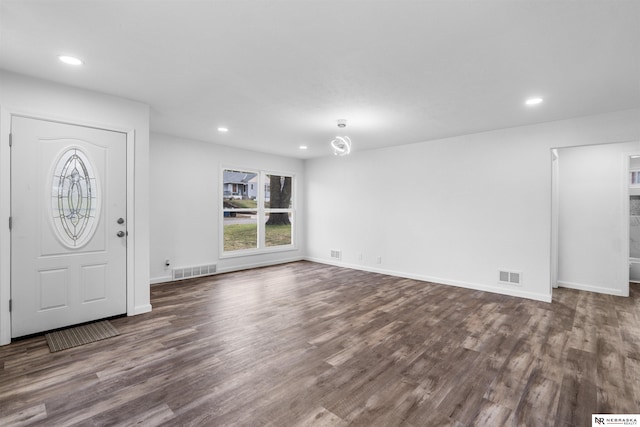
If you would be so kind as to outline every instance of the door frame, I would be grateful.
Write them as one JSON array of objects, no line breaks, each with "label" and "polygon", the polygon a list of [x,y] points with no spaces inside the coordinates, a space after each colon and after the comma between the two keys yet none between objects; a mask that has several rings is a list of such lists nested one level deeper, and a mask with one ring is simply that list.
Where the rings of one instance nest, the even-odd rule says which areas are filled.
[{"label": "door frame", "polygon": [[11,296],[11,236],[8,224],[8,219],[11,214],[11,151],[9,146],[12,118],[17,116],[22,117],[123,133],[126,137],[126,182],[127,194],[126,198],[127,232],[126,278],[127,282],[126,299],[127,315],[135,315],[135,265],[134,260],[136,235],[135,228],[135,213],[134,209],[135,195],[135,130],[112,124],[89,122],[66,117],[58,117],[44,113],[8,108],[0,108],[0,345],[10,344],[11,340],[11,314],[8,310]]},{"label": "door frame", "polygon": [[559,256],[559,154],[557,148],[551,148],[551,166],[552,170],[551,181],[551,254],[550,280],[551,282],[550,291],[550,295],[558,286]]},{"label": "door frame", "polygon": [[637,150],[623,153],[624,186],[623,209],[623,231],[624,237],[623,242],[623,250],[626,255],[625,262],[625,270],[627,274],[626,279],[627,279],[626,294],[622,296],[628,297],[630,294],[630,269],[631,265],[630,246],[630,204],[631,190],[630,181],[631,165],[630,165],[632,157],[640,156],[640,151]]},{"label": "door frame", "polygon": [[[622,285],[619,293],[606,293],[610,295],[628,297],[629,293],[629,199],[630,192],[628,183],[629,171],[629,159],[631,155],[640,155],[640,150],[630,152],[622,152],[620,159],[621,164],[619,180],[620,184],[619,193],[621,198],[619,203],[622,209],[622,214],[620,218],[620,243],[622,254],[618,265],[622,272]],[[560,150],[581,147],[586,145],[577,145],[579,146],[551,147],[551,231],[550,284],[551,292],[558,287],[558,273],[560,264],[559,255],[559,221],[560,217],[559,206],[561,197],[559,189]],[[634,142],[633,140],[599,144],[590,144],[586,146],[597,146],[629,142]]]}]

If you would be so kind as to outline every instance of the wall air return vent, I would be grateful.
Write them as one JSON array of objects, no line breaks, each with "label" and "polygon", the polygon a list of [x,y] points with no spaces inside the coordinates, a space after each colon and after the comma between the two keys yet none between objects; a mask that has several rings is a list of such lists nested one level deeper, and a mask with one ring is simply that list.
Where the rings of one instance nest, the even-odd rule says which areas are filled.
[{"label": "wall air return vent", "polygon": [[498,282],[502,284],[506,284],[520,286],[522,285],[522,273],[520,272],[509,271],[503,270],[499,270],[499,275]]},{"label": "wall air return vent", "polygon": [[209,264],[207,265],[203,265],[187,267],[174,268],[172,271],[172,276],[173,280],[179,280],[210,275],[216,273],[216,264]]}]

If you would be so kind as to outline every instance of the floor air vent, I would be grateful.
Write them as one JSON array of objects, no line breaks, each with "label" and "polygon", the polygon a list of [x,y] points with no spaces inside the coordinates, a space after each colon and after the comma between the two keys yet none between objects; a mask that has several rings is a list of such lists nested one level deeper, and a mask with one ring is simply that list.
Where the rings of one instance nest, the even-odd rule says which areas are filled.
[{"label": "floor air vent", "polygon": [[196,277],[200,277],[210,275],[216,273],[216,264],[211,264],[209,265],[204,265],[188,267],[174,268],[172,271],[172,276],[173,280],[178,280]]}]

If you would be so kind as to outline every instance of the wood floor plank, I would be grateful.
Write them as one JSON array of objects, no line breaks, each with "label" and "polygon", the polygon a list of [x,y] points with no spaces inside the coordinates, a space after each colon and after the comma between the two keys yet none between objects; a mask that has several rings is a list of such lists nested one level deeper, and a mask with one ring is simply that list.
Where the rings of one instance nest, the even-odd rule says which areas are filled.
[{"label": "wood floor plank", "polygon": [[553,380],[545,377],[537,368],[533,370],[521,395],[517,406],[513,412],[511,418],[516,425],[539,425],[544,426],[553,425],[560,395],[560,384]]},{"label": "wood floor plank", "polygon": [[416,388],[415,384],[404,382],[401,378],[397,378],[385,387],[375,391],[366,399],[367,400],[346,418],[352,422],[350,424],[356,426],[382,426],[396,425],[406,419],[412,408],[415,400],[415,396],[413,392]]},{"label": "wood floor plank", "polygon": [[51,354],[42,336],[28,338],[0,348],[0,425],[41,426],[106,425],[183,426],[344,426],[348,425],[421,427],[426,425],[469,426],[555,425],[560,426],[590,425],[592,412],[640,413],[640,285],[631,285],[629,299],[555,288],[552,304],[314,263],[305,261],[152,286],[152,313],[111,320],[121,334],[114,338]]},{"label": "wood floor plank", "polygon": [[506,424],[510,417],[512,411],[510,409],[487,400],[483,400],[474,419],[471,421],[470,425],[481,426],[502,426]]},{"label": "wood floor plank", "polygon": [[[625,367],[628,373],[628,378],[640,378],[640,360],[629,358],[625,359]],[[629,399],[629,395],[625,395],[627,399],[631,401],[632,406],[636,408],[640,408],[640,380],[635,382],[630,382],[631,386],[633,390],[633,398]]]},{"label": "wood floor plank", "polygon": [[308,416],[302,419],[298,424],[299,427],[344,427],[348,426],[348,423],[329,411],[325,408],[319,407],[310,412]]},{"label": "wood floor plank", "polygon": [[178,423],[174,414],[165,402],[144,411],[138,411],[134,408],[139,404],[138,400],[133,400],[129,404],[107,411],[101,413],[91,419],[90,423],[94,425],[107,425],[117,427],[141,426],[154,425],[160,425],[163,423],[172,421]]},{"label": "wood floor plank", "polygon": [[0,425],[7,426],[26,426],[31,425],[36,422],[47,418],[46,408],[44,404],[39,404],[34,406],[25,408],[18,411],[12,412],[5,415],[5,411],[4,410],[0,412]]},{"label": "wood floor plank", "polygon": [[539,360],[528,342],[521,338],[514,349],[509,358],[494,378],[492,383],[488,388],[484,396],[484,398],[493,403],[500,402],[500,405],[512,410],[516,409],[531,375],[534,369],[538,366]]},{"label": "wood floor plank", "polygon": [[612,413],[617,410],[623,413],[632,413],[636,408],[634,402],[621,396],[633,396],[634,392],[633,385],[625,381],[629,376],[626,365],[624,356],[619,350],[623,348],[622,341],[617,329],[609,327],[604,327],[598,330],[597,352],[599,356],[596,360],[597,366],[597,373],[598,413]]},{"label": "wood floor plank", "polygon": [[596,413],[601,413],[598,409],[597,390],[596,386],[597,378],[597,364],[596,355],[582,350],[569,349],[565,363],[565,373],[562,379],[560,390],[560,396],[555,418],[557,425],[573,424],[574,425],[588,425],[591,421],[591,414]]}]

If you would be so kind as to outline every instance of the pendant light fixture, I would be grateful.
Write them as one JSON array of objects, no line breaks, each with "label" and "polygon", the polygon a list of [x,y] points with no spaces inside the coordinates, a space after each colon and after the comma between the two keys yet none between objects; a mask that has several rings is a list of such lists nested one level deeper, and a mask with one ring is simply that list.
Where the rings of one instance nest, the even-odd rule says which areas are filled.
[{"label": "pendant light fixture", "polygon": [[[331,145],[334,151],[334,155],[339,156],[344,156],[350,154],[352,144],[350,138],[347,136],[337,136],[331,141]],[[346,119],[337,119],[337,125],[340,130],[346,127]]]}]

